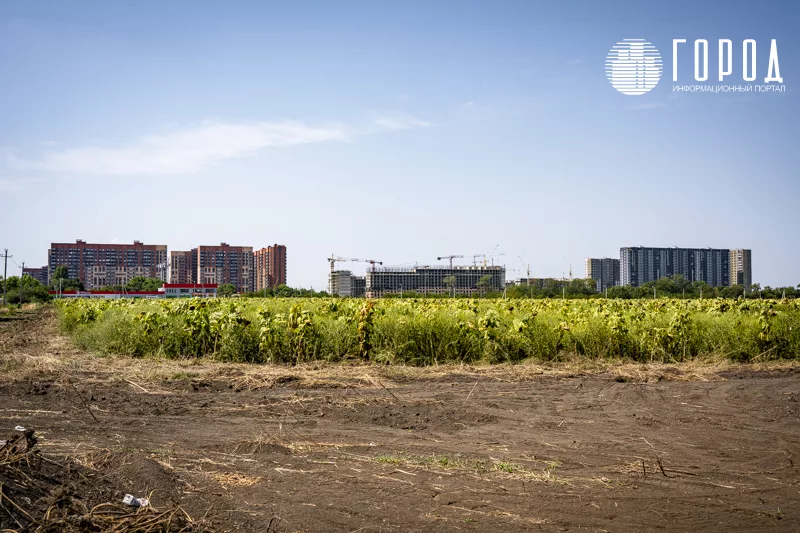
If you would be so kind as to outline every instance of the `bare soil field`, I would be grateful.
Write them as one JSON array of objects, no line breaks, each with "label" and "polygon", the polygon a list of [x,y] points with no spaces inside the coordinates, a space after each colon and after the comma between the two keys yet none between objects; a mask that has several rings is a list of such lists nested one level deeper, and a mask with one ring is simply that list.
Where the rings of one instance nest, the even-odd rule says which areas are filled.
[{"label": "bare soil field", "polygon": [[486,367],[453,366],[426,368],[326,365],[303,367],[263,366],[98,356],[82,353],[60,335],[52,308],[0,318],[0,440],[14,435],[17,424],[36,431],[43,455],[72,462],[96,474],[98,490],[110,500],[127,493],[150,497],[153,507],[176,505],[221,531],[287,532],[528,531],[800,531],[800,367],[796,364],[735,365],[731,364],[635,365],[588,363]]}]

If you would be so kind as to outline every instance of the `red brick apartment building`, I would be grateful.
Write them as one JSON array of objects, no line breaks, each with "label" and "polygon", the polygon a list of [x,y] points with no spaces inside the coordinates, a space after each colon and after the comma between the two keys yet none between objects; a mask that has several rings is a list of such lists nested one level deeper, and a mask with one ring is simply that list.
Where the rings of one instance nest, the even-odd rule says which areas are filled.
[{"label": "red brick apartment building", "polygon": [[48,285],[48,267],[47,265],[37,268],[23,268],[23,274],[31,277],[37,280],[44,285]]},{"label": "red brick apartment building", "polygon": [[254,251],[255,290],[260,291],[266,288],[272,288],[286,284],[286,275],[287,271],[286,262],[286,246],[276,244]]},{"label": "red brick apartment building", "polygon": [[58,266],[67,266],[68,276],[80,280],[88,290],[115,285],[124,285],[133,278],[138,276],[162,279],[166,282],[167,272],[167,245],[147,245],[137,240],[132,244],[94,244],[79,240],[74,243],[52,243],[48,253],[48,281]]},{"label": "red brick apartment building", "polygon": [[192,252],[188,251],[170,251],[170,283],[175,284],[189,284],[195,282],[192,267]]},{"label": "red brick apartment building", "polygon": [[254,291],[253,272],[253,248],[249,246],[232,246],[226,243],[222,243],[217,246],[202,245],[189,251],[171,251],[171,283],[220,284],[231,284],[235,286],[237,292],[250,292]]}]

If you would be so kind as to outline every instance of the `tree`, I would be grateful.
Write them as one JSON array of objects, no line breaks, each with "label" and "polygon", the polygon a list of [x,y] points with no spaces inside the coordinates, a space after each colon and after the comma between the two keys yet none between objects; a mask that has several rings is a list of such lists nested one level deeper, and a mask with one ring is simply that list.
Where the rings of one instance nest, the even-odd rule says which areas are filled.
[{"label": "tree", "polygon": [[684,276],[679,274],[674,274],[670,279],[672,287],[671,286],[672,294],[676,295],[688,293],[691,294],[692,292],[691,284]]},{"label": "tree", "polygon": [[80,291],[84,290],[84,285],[79,279],[69,278],[69,274],[68,267],[64,265],[56,267],[50,280],[50,289],[56,291],[60,290],[63,291],[70,291],[75,290]]},{"label": "tree", "polygon": [[291,288],[284,284],[276,286],[274,290],[275,296],[280,297],[291,297],[295,296],[295,290]]},{"label": "tree", "polygon": [[613,286],[608,288],[607,296],[610,298],[630,299],[632,297],[631,288],[627,286]]},{"label": "tree", "polygon": [[456,277],[451,275],[443,278],[443,282],[447,290],[448,294],[450,294],[454,296],[454,289],[456,282]]},{"label": "tree", "polygon": [[312,289],[300,288],[292,288],[285,285],[280,285],[274,288],[269,288],[265,290],[260,290],[256,292],[244,293],[241,296],[250,297],[302,297],[306,298],[321,297],[329,297],[328,293],[324,291],[316,291]]},{"label": "tree", "polygon": [[56,267],[52,276],[52,279],[69,279],[68,266],[63,265]]},{"label": "tree", "polygon": [[744,290],[743,285],[735,284],[730,286],[721,288],[719,292],[721,297],[726,298],[736,298],[744,294]]},{"label": "tree", "polygon": [[136,292],[152,292],[156,291],[163,286],[163,282],[157,278],[150,278],[138,276],[130,280],[125,287],[127,291]]},{"label": "tree", "polygon": [[236,294],[236,289],[234,285],[230,284],[220,284],[217,289],[217,296],[222,297],[230,297]]},{"label": "tree", "polygon": [[[7,303],[15,303],[19,304],[33,302],[45,302],[50,299],[50,295],[46,286],[41,283],[27,274],[21,278],[14,276],[8,278]],[[20,292],[22,296],[20,299]]]},{"label": "tree", "polygon": [[692,285],[693,292],[697,294],[698,296],[702,295],[703,297],[712,296],[713,294],[713,290],[707,282],[703,281],[694,281]]},{"label": "tree", "polygon": [[486,274],[479,279],[476,285],[478,289],[480,289],[482,294],[485,294],[486,290],[491,285],[492,279],[492,275]]},{"label": "tree", "polygon": [[561,294],[571,295],[590,296],[597,293],[596,286],[596,281],[592,279],[578,278],[570,281],[565,287],[566,290]]}]

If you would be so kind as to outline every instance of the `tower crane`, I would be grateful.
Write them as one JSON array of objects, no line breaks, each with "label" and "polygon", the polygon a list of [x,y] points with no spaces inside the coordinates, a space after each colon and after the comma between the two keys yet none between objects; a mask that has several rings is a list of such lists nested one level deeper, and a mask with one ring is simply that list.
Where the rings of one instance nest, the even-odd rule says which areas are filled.
[{"label": "tower crane", "polygon": [[333,273],[335,269],[335,263],[337,262],[341,262],[348,261],[348,259],[342,257],[336,256],[335,257],[332,253],[331,257],[327,258],[330,264],[330,269],[331,273]]},{"label": "tower crane", "polygon": [[343,262],[347,261],[352,262],[363,262],[370,263],[372,267],[372,271],[375,272],[375,264],[383,265],[382,261],[380,261],[369,259],[347,258],[332,255],[327,259],[330,263],[331,272],[334,272],[334,264],[337,262]]},{"label": "tower crane", "polygon": [[492,257],[492,266],[494,266],[493,259],[494,257],[498,257],[506,255],[505,253],[500,253],[489,257]]},{"label": "tower crane", "polygon": [[521,256],[519,256],[519,258],[521,262],[524,269],[526,269],[527,275],[527,284],[529,288],[529,296],[533,295],[532,294],[530,275],[530,266],[528,263],[526,266],[525,262]]},{"label": "tower crane", "polygon": [[449,263],[451,270],[453,267],[453,259],[456,258],[462,258],[465,256],[461,255],[445,255],[447,256],[443,256],[437,257],[437,260],[448,259],[449,259]]},{"label": "tower crane", "polygon": [[350,259],[350,261],[357,262],[363,262],[370,263],[372,272],[375,272],[375,264],[382,265],[383,263],[384,262],[371,259],[360,259],[352,258],[354,259]]},{"label": "tower crane", "polygon": [[499,244],[497,244],[490,253],[486,254],[477,254],[473,256],[473,264],[477,263],[475,260],[480,257],[483,257],[483,266],[485,267],[487,266],[488,258],[492,258],[502,256],[506,253],[495,254],[495,252],[499,246]]}]

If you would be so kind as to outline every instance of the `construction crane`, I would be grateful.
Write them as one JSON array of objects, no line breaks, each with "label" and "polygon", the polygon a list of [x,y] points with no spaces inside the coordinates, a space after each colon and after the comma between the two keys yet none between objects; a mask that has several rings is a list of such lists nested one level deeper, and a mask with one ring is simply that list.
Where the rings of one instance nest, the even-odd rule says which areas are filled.
[{"label": "construction crane", "polygon": [[465,256],[461,255],[449,255],[445,256],[437,257],[437,260],[448,259],[449,259],[449,263],[451,270],[453,267],[453,259],[456,258],[462,258]]},{"label": "construction crane", "polygon": [[370,263],[372,267],[372,271],[375,272],[375,264],[383,265],[384,264],[380,261],[369,259],[347,258],[332,255],[327,259],[330,263],[331,272],[334,272],[334,264],[337,262],[363,262]]},{"label": "construction crane", "polygon": [[372,264],[371,265],[372,272],[375,272],[375,266],[376,264],[381,265],[383,264],[383,262],[370,259],[366,259],[362,261]]},{"label": "construction crane", "polygon": [[485,267],[487,266],[488,258],[492,258],[502,256],[506,253],[495,254],[495,252],[500,245],[496,245],[490,253],[486,254],[475,254],[473,257],[473,264],[476,265],[476,259],[483,256],[483,266]]},{"label": "construction crane", "polygon": [[529,296],[533,294],[532,293],[530,277],[531,272],[530,271],[530,266],[528,263],[526,266],[525,262],[521,256],[519,256],[519,258],[522,264],[524,269],[526,269],[527,275],[527,284],[529,288]]},{"label": "construction crane", "polygon": [[528,263],[526,266],[525,262],[521,256],[519,256],[519,258],[522,264],[523,268],[527,273],[528,281],[530,278],[530,266]]},{"label": "construction crane", "polygon": [[348,261],[348,259],[342,257],[336,256],[335,257],[332,253],[331,257],[327,258],[330,264],[330,269],[331,273],[333,273],[335,269],[335,263],[337,262],[341,262]]},{"label": "construction crane", "polygon": [[355,259],[350,259],[350,261],[357,262],[363,262],[370,263],[372,272],[375,272],[375,264],[382,265],[383,263],[384,262],[371,259],[357,259],[353,258]]}]

